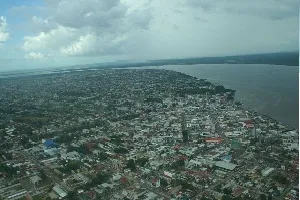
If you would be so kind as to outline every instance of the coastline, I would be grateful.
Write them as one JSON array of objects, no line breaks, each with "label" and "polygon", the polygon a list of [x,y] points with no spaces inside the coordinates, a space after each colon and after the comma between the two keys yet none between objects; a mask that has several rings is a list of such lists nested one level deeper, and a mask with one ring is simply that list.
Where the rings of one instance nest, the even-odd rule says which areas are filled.
[{"label": "coastline", "polygon": [[[51,70],[47,69],[36,72],[30,73],[31,72],[26,72],[18,74],[17,73],[11,74],[9,74],[13,76],[11,77],[1,77],[0,75],[0,80],[11,79],[24,79],[37,78],[45,76],[57,75],[67,73],[79,73],[83,71],[92,71],[96,70],[96,71],[100,70],[117,69],[141,69],[139,70],[146,69],[150,69],[169,70],[169,69],[161,68],[165,66],[166,65],[158,65],[160,66],[155,66],[135,67],[130,67],[122,68],[124,67],[118,68],[119,67],[113,68],[115,67],[95,68],[90,68],[92,69],[87,68],[71,69]],[[281,122],[281,121],[259,111],[250,106],[246,106],[244,101],[238,100],[237,101],[235,97],[235,101],[242,103],[243,110],[244,109],[250,111],[255,112],[262,116],[264,116],[268,118],[273,121],[275,121],[284,125],[290,128],[297,129],[298,129],[298,127],[294,127],[285,123]],[[171,71],[173,71],[184,74],[197,79],[203,79],[203,78],[199,78],[188,73],[181,72],[174,70],[171,69]],[[221,85],[225,87],[225,86],[214,81],[211,81],[206,78],[204,78],[207,81],[214,85]],[[179,66],[181,65],[177,65],[175,66]],[[221,65],[223,64],[218,64]],[[292,66],[287,66],[290,67]]]}]

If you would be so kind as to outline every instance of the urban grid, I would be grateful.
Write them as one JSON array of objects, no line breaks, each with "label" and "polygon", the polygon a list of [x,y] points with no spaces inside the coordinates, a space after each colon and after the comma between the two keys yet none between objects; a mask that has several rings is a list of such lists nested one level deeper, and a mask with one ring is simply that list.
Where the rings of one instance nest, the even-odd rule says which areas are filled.
[{"label": "urban grid", "polygon": [[52,74],[0,79],[0,149],[1,153],[0,168],[0,199],[11,200],[20,199],[47,200],[52,199],[107,200],[183,200],[192,199],[221,200],[258,199],[263,200],[276,199],[298,199],[299,192],[298,131],[271,118],[247,109],[239,102],[234,99],[235,91],[182,73],[160,69],[86,69],[82,70],[60,71]]}]

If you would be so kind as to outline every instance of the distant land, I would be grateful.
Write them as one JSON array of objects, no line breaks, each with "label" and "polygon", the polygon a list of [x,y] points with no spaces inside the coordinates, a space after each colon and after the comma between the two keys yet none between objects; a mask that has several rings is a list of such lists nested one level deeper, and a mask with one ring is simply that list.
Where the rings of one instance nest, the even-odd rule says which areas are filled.
[{"label": "distant land", "polygon": [[241,55],[232,56],[214,57],[188,58],[172,59],[149,60],[147,61],[137,61],[123,60],[111,62],[99,63],[88,64],[80,65],[64,66],[47,68],[33,69],[18,70],[10,71],[0,71],[1,78],[8,76],[24,76],[33,75],[32,72],[36,73],[46,71],[50,71],[58,73],[63,70],[85,69],[104,68],[117,68],[140,67],[154,66],[175,65],[184,65],[207,64],[265,64],[276,65],[295,66],[299,66],[299,52],[284,52],[279,53],[267,53],[263,54]]},{"label": "distant land", "polygon": [[286,52],[284,53],[268,53],[262,54],[240,55],[233,56],[213,57],[190,58],[174,59],[170,59],[150,60],[143,62],[126,61],[105,63],[99,63],[83,65],[73,66],[71,67],[76,67],[80,68],[81,67],[88,68],[103,67],[112,68],[116,67],[120,68],[133,67],[154,66],[171,65],[183,65],[206,64],[265,64],[276,65],[295,66],[299,66],[299,52]]}]

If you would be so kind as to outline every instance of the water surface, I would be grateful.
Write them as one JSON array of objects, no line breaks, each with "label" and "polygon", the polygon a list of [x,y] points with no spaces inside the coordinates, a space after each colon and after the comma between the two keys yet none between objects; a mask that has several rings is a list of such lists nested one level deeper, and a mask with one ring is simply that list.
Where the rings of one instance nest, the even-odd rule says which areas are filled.
[{"label": "water surface", "polygon": [[181,72],[200,78],[204,78],[214,83],[218,83],[236,91],[236,100],[241,101],[244,105],[261,113],[269,116],[283,123],[298,129],[299,123],[299,66],[286,66],[257,64],[199,64],[197,65],[173,65],[154,67],[149,67],[151,68],[166,69]]}]

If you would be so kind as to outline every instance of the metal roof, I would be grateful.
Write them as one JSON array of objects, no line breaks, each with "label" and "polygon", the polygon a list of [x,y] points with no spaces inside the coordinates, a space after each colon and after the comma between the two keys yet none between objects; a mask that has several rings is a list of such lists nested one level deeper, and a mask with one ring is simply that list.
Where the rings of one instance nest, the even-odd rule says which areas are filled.
[{"label": "metal roof", "polygon": [[237,165],[235,164],[223,161],[217,161],[215,164],[215,166],[229,170],[233,170]]}]

